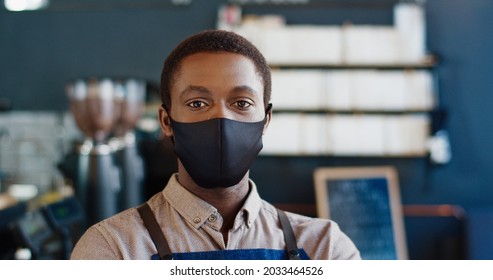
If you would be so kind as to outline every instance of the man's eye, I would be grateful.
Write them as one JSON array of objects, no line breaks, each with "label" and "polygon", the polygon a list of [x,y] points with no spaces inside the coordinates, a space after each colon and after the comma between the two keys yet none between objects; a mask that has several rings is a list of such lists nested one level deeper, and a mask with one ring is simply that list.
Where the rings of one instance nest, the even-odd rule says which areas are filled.
[{"label": "man's eye", "polygon": [[204,107],[205,105],[205,103],[201,101],[193,101],[187,104],[189,107],[196,108]]},{"label": "man's eye", "polygon": [[250,107],[252,104],[246,101],[239,101],[235,102],[235,105],[240,108],[244,109]]}]

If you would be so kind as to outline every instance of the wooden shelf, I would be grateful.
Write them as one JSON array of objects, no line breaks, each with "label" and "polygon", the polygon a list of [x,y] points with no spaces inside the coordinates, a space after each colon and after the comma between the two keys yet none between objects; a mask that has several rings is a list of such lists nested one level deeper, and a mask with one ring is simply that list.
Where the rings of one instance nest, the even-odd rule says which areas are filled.
[{"label": "wooden shelf", "polygon": [[289,70],[293,69],[310,70],[383,70],[387,71],[396,70],[421,70],[425,69],[428,70],[432,69],[437,66],[437,61],[436,56],[432,55],[428,55],[422,63],[402,64],[349,64],[345,63],[339,64],[288,64],[290,63],[282,64],[270,64],[271,70]]},{"label": "wooden shelf", "polygon": [[382,159],[380,158],[405,159],[416,159],[425,158],[429,157],[428,152],[420,153],[414,153],[392,154],[349,154],[345,155],[343,154],[321,153],[316,154],[298,153],[262,153],[262,152],[258,155],[261,157],[323,157],[346,158],[348,159],[353,158],[357,159],[364,158],[377,158]]},{"label": "wooden shelf", "polygon": [[395,4],[399,3],[399,0],[331,0],[315,0],[295,1],[283,3],[274,3],[277,1],[253,1],[237,0],[233,0],[229,2],[232,4],[237,4],[243,7],[259,7],[282,8],[298,8],[302,7],[313,8],[362,8],[387,9],[392,8]]},{"label": "wooden shelf", "polygon": [[[444,204],[440,205],[424,205],[411,204],[407,205],[402,205],[402,209],[404,217],[452,217],[458,220],[463,220],[467,218],[467,213],[461,206],[455,205]],[[316,204],[306,203],[277,203],[273,205],[282,210],[291,212],[310,216],[317,217],[317,211]]]},{"label": "wooden shelf", "polygon": [[428,114],[433,111],[433,109],[427,110],[343,110],[321,109],[276,109],[273,103],[273,113],[278,113],[301,114],[314,114],[318,115],[322,114],[333,115],[400,115],[421,114]]}]

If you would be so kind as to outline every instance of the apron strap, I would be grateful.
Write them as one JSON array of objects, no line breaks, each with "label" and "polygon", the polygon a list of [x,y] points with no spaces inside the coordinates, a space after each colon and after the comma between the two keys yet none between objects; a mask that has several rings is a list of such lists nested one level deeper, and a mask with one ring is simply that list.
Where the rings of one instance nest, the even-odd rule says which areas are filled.
[{"label": "apron strap", "polygon": [[147,203],[144,203],[137,207],[137,209],[150,235],[152,240],[156,247],[158,252],[159,259],[169,260],[173,259],[172,255],[171,250],[165,237],[151,209]]},{"label": "apron strap", "polygon": [[294,233],[290,223],[287,216],[285,212],[279,209],[277,209],[277,210],[281,225],[283,231],[287,249],[289,259],[292,260],[300,260],[300,256],[299,251]]},{"label": "apron strap", "polygon": [[[147,203],[144,203],[137,207],[138,212],[144,222],[144,224],[148,231],[152,240],[155,245],[157,249],[159,258],[162,259],[169,260],[173,259],[170,247],[151,209]],[[300,256],[299,251],[294,233],[290,223],[285,212],[279,209],[277,209],[278,214],[281,225],[283,231],[284,237],[286,244],[288,256],[290,260],[300,260]]]}]

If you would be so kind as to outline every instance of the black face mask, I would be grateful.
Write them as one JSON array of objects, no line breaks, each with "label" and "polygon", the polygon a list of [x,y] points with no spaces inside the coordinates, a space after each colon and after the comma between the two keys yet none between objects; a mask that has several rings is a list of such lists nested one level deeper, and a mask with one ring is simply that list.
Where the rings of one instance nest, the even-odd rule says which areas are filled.
[{"label": "black face mask", "polygon": [[[263,146],[262,141],[263,130],[267,117],[263,120],[259,122],[244,122],[236,121],[224,118],[218,118],[205,121],[190,123],[183,123],[174,121],[170,118],[174,136],[174,150],[186,170],[197,185],[205,188],[228,187],[235,185],[240,182],[247,172]],[[271,106],[270,103],[266,113],[270,111]]]}]

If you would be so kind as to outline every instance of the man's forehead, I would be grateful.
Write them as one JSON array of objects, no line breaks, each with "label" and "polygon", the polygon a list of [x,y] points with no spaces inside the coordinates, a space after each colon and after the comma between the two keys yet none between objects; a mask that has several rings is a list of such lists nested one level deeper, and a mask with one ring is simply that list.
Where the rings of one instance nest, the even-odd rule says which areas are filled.
[{"label": "man's forehead", "polygon": [[182,65],[191,61],[204,60],[215,60],[226,59],[231,60],[235,59],[244,61],[248,61],[250,63],[255,67],[255,64],[253,60],[249,57],[242,54],[232,52],[220,51],[218,52],[198,52],[190,54],[182,58],[179,64],[179,66],[184,66]]},{"label": "man's forehead", "polygon": [[[254,73],[255,76],[262,85],[263,81],[263,78],[252,59],[242,54],[220,51],[222,52],[199,52],[188,55],[181,60],[177,66],[172,78],[173,87],[187,70],[186,74],[191,73],[213,74],[218,73],[226,68],[231,67],[231,71],[234,69],[240,72],[247,71],[243,73]],[[208,68],[199,67],[193,64],[206,64]],[[239,65],[246,66],[241,68],[234,68]],[[252,72],[248,72],[251,68]],[[224,72],[228,73],[228,71],[222,71]]]},{"label": "man's forehead", "polygon": [[[263,76],[261,75],[252,59],[244,55],[231,52],[221,51],[219,52],[198,52],[185,56],[179,61],[171,79],[170,90],[170,95],[176,97],[182,97],[190,93],[191,90],[196,93],[209,94],[207,88],[204,84],[188,83],[183,78],[184,70],[189,74],[195,71],[193,67],[197,67],[193,61],[203,59],[207,60],[211,63],[210,69],[206,69],[205,73],[217,70],[219,66],[213,61],[221,56],[223,61],[234,60],[233,57],[240,58],[245,62],[246,60],[250,65],[255,77],[255,83],[244,83],[231,86],[230,91],[237,94],[242,92],[249,95],[264,98],[265,92],[265,86],[263,80]],[[201,71],[205,70],[203,67]],[[187,77],[191,77],[188,74]]]}]

